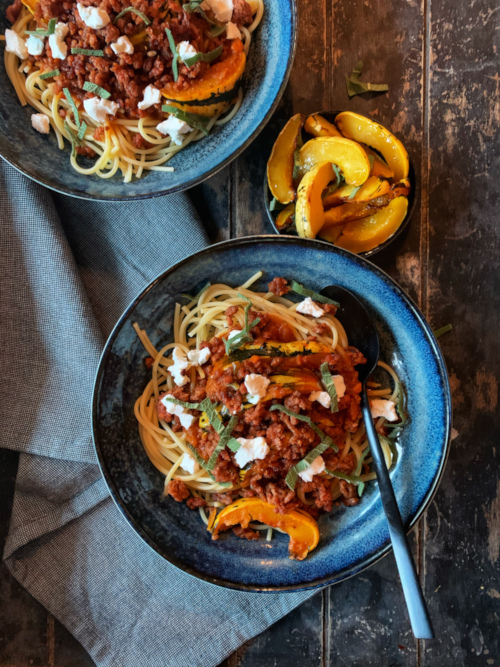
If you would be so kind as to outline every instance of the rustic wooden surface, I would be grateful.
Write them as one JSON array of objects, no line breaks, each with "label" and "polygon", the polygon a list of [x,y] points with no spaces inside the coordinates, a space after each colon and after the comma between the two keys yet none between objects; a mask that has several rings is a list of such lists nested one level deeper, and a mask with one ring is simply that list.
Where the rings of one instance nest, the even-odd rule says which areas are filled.
[{"label": "rustic wooden surface", "polygon": [[[347,108],[367,113],[388,125],[404,139],[420,179],[421,194],[411,226],[405,236],[375,260],[407,290],[435,328],[451,321],[454,331],[441,339],[453,389],[455,439],[442,485],[411,540],[438,639],[419,643],[412,638],[392,555],[359,576],[324,591],[229,657],[221,667],[338,667],[399,666],[477,667],[500,665],[500,490],[497,396],[500,297],[498,216],[500,171],[498,156],[499,95],[500,79],[497,64],[499,13],[495,0],[473,0],[469,3],[425,0],[300,0],[299,45],[291,80],[278,111],[252,147],[224,171],[191,193],[213,241],[271,231],[264,214],[261,196],[265,162],[275,134],[292,112]],[[0,667],[89,667],[94,664],[68,632],[40,607],[2,568],[0,582]],[[0,540],[5,540],[17,462],[14,452],[0,451]],[[364,79],[389,83],[389,94],[348,99],[343,78],[361,58],[365,63]]]}]

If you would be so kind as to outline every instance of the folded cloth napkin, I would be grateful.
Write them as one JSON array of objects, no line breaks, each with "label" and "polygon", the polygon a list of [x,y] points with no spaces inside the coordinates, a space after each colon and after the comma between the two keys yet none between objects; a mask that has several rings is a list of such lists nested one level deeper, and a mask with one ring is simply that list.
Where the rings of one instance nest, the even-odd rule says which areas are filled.
[{"label": "folded cloth napkin", "polygon": [[72,632],[98,664],[120,667],[215,666],[241,644],[259,633],[313,594],[303,593],[266,595],[234,592],[198,580],[170,565],[143,543],[113,504],[98,468],[91,439],[90,410],[93,381],[103,343],[123,309],[149,281],[181,258],[208,245],[208,240],[187,196],[181,195],[125,204],[89,202],[51,194],[4,163],[0,164],[0,299],[1,380],[0,403],[2,446],[21,451],[10,529],[4,555],[8,568],[23,586]]}]

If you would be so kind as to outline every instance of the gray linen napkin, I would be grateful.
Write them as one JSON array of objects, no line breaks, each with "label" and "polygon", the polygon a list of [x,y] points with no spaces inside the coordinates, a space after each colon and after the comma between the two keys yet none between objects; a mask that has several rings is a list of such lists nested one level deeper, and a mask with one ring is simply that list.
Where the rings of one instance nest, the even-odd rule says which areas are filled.
[{"label": "gray linen napkin", "polygon": [[207,238],[186,195],[125,204],[89,202],[53,195],[1,162],[0,167],[0,339],[1,343],[0,394],[1,446],[21,451],[10,530],[4,556],[11,573],[80,641],[98,665],[122,667],[209,667],[217,664],[242,643],[256,635],[313,594],[307,593],[268,595],[232,592],[197,580],[164,561],[138,538],[110,499],[96,463],[90,432],[90,406],[93,380],[103,342],[123,309],[150,280],[181,258],[208,245]]}]

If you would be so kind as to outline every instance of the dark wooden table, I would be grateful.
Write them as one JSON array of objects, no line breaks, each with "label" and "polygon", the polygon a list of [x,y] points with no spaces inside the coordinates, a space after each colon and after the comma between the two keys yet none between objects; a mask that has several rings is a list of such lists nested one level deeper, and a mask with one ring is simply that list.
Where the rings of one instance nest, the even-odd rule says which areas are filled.
[{"label": "dark wooden table", "polygon": [[[291,79],[277,113],[254,144],[226,170],[190,192],[213,241],[272,231],[263,211],[262,191],[265,163],[275,134],[292,112],[347,108],[369,114],[392,128],[405,141],[420,181],[420,199],[407,235],[373,260],[404,286],[434,328],[452,322],[454,331],[441,339],[453,393],[455,438],[442,485],[426,514],[410,538],[437,635],[436,641],[415,641],[411,634],[392,554],[358,577],[323,591],[273,627],[245,645],[223,663],[224,667],[392,667],[403,666],[471,667],[500,665],[500,449],[497,406],[499,358],[500,305],[499,252],[500,226],[498,218],[500,171],[498,155],[498,127],[500,119],[500,77],[496,60],[500,11],[494,0],[468,2],[419,0],[380,1],[370,0],[300,0],[299,44]],[[64,628],[26,593],[3,568],[0,581],[0,667],[87,667],[94,663]],[[0,450],[0,540],[6,537],[17,459],[16,453]],[[389,83],[389,94],[348,99],[343,76],[362,58],[365,80]]]}]

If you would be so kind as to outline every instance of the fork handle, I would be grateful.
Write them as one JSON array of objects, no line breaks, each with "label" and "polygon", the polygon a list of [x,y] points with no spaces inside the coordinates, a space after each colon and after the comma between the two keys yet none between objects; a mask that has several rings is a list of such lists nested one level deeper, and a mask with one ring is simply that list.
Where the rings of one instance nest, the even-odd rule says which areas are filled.
[{"label": "fork handle", "polygon": [[383,506],[387,518],[390,536],[397,566],[414,636],[419,639],[433,639],[434,635],[429,615],[415,567],[390,478],[385,462],[385,458],[372,419],[366,390],[364,386],[361,405],[368,439],[373,459],[373,463],[377,477]]}]

